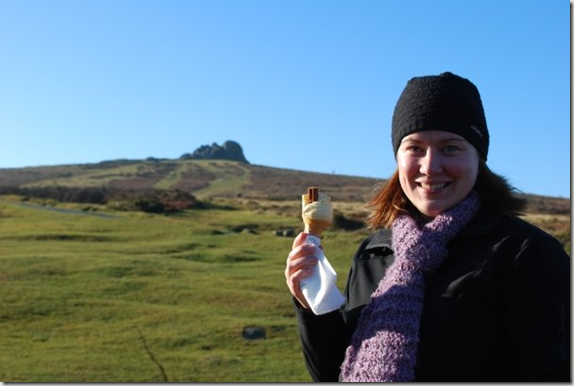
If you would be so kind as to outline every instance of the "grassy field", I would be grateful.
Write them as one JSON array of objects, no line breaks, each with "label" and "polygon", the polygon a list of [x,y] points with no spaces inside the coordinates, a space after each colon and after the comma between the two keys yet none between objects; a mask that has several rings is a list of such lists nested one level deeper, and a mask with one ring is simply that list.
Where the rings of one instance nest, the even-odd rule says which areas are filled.
[{"label": "grassy field", "polygon": [[[303,362],[292,306],[284,277],[284,264],[292,239],[273,235],[274,228],[300,227],[298,202],[262,207],[252,204],[234,209],[191,210],[171,216],[105,211],[104,207],[73,205],[44,206],[1,196],[0,201],[0,319],[2,355],[0,361],[0,382],[140,382],[274,382],[311,381]],[[340,274],[339,285],[343,287],[352,254],[364,232],[329,232],[324,239],[329,259]],[[252,326],[266,329],[266,339],[248,341],[242,337],[243,328]],[[254,232],[240,231],[247,228]]]},{"label": "grassy field", "polygon": [[[311,381],[303,362],[294,313],[283,273],[292,238],[274,236],[275,229],[301,228],[299,202],[240,199],[215,202],[215,208],[188,210],[176,215],[155,215],[136,212],[115,212],[98,205],[62,204],[23,201],[16,197],[0,196],[0,345],[0,381],[11,382],[275,382]],[[338,285],[343,288],[352,255],[367,231],[327,231],[324,242],[329,259],[339,274]],[[570,216],[530,215],[525,218],[552,233],[568,235],[569,252]],[[248,326],[265,329],[266,339],[248,341],[241,335]],[[350,215],[362,212],[361,204],[341,203],[334,209]]]}]

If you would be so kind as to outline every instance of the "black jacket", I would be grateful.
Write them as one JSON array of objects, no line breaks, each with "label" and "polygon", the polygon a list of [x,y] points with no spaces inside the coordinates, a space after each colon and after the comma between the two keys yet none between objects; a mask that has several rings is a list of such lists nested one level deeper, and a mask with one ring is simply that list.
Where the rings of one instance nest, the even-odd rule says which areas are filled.
[{"label": "black jacket", "polygon": [[[530,224],[517,218],[482,209],[449,245],[449,253],[445,261],[435,273],[426,279],[425,298],[421,320],[419,352],[416,372],[417,382],[557,381],[570,382],[570,259],[556,239]],[[296,306],[300,333],[306,365],[315,381],[337,381],[344,354],[356,325],[361,311],[394,259],[389,230],[382,230],[362,242],[354,257],[345,290],[346,304],[339,310],[319,317]]]}]

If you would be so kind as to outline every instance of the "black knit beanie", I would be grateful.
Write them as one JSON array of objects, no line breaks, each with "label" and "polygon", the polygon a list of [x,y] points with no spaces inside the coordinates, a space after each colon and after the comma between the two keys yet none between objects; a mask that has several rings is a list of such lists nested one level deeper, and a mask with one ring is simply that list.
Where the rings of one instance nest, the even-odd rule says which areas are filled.
[{"label": "black knit beanie", "polygon": [[392,141],[395,157],[402,139],[406,136],[419,131],[434,130],[448,131],[462,136],[477,149],[482,158],[486,161],[489,147],[489,135],[480,94],[475,85],[467,79],[460,77],[449,72],[436,76],[415,77],[409,80],[396,105],[392,120]]}]

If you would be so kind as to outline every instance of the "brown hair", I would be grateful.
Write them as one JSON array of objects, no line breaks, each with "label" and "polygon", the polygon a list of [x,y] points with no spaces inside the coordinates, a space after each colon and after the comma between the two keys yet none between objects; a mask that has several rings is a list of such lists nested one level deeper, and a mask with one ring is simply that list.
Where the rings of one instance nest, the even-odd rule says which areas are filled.
[{"label": "brown hair", "polygon": [[[375,187],[373,196],[366,205],[370,212],[367,221],[367,225],[371,228],[390,228],[393,222],[401,213],[410,212],[416,210],[414,206],[406,196],[400,185],[398,171],[397,169],[390,179],[385,183],[380,184]],[[516,189],[509,184],[506,178],[499,175],[491,171],[482,159],[479,162],[479,173],[474,188],[479,194],[483,202],[483,205],[487,205],[499,211],[513,215],[518,215],[522,214],[526,206],[526,200],[516,194]]]}]

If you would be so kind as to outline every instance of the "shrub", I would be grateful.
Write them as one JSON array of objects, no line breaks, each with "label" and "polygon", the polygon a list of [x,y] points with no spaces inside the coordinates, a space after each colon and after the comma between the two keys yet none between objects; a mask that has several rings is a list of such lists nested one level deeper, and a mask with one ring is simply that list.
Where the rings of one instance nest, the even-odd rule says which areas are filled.
[{"label": "shrub", "polygon": [[345,217],[342,213],[335,212],[333,219],[333,228],[335,229],[346,230],[351,231],[360,229],[365,227],[365,223],[362,221],[350,218]]}]

